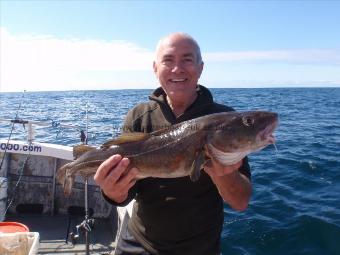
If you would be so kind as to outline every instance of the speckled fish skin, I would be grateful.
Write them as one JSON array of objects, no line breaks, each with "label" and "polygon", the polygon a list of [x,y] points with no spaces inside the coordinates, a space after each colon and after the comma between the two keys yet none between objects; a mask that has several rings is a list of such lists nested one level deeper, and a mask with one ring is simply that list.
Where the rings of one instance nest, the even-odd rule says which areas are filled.
[{"label": "speckled fish skin", "polygon": [[114,154],[119,154],[130,159],[129,168],[135,167],[139,169],[140,173],[137,177],[138,179],[150,177],[165,178],[172,178],[188,176],[194,181],[199,178],[200,171],[208,158],[213,158],[223,165],[230,165],[237,162],[250,153],[261,149],[276,141],[272,135],[278,123],[278,115],[272,112],[262,111],[251,111],[247,112],[228,112],[211,114],[177,124],[165,129],[148,134],[134,133],[124,135],[117,140],[108,141],[99,148],[82,145],[74,147],[75,161],[62,166],[58,171],[57,179],[64,187],[64,192],[66,196],[70,195],[76,174],[86,177],[94,175],[100,164]]}]

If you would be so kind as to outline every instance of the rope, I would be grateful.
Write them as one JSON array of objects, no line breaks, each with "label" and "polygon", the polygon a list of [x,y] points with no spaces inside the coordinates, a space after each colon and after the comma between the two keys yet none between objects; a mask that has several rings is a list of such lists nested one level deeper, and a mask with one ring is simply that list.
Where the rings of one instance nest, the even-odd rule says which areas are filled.
[{"label": "rope", "polygon": [[[21,180],[22,174],[23,176],[23,171],[26,164],[30,155],[30,150],[26,157],[19,172],[19,177],[13,190],[12,193],[13,194],[11,199],[7,206],[3,216],[5,216],[7,212],[14,200],[14,195],[17,188],[18,187]],[[31,143],[28,144],[31,145]]]}]

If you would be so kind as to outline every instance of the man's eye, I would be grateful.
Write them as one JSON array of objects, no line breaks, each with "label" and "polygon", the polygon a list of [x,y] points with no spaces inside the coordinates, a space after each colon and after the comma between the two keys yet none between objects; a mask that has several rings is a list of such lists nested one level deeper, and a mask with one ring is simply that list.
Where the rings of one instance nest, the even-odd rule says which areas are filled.
[{"label": "man's eye", "polygon": [[165,63],[168,63],[172,61],[171,59],[163,59],[164,64]]},{"label": "man's eye", "polygon": [[193,62],[193,59],[189,58],[184,59],[185,62]]}]

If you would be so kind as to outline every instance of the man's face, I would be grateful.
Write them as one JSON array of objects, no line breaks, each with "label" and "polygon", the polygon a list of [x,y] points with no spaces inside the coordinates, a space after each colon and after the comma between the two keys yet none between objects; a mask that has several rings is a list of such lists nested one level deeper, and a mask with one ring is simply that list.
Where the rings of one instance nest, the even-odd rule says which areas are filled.
[{"label": "man's face", "polygon": [[170,37],[162,43],[158,49],[156,60],[153,64],[154,71],[162,87],[165,91],[167,95],[173,103],[179,103],[189,101],[196,96],[196,87],[203,69],[203,62],[199,61],[198,58],[196,48],[193,42],[186,38],[176,37]]}]

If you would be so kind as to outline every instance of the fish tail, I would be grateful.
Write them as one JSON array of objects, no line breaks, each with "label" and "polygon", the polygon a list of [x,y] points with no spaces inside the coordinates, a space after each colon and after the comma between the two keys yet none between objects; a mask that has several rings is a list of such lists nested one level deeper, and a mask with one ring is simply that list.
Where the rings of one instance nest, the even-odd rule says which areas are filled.
[{"label": "fish tail", "polygon": [[63,186],[64,190],[64,194],[68,197],[71,194],[72,188],[74,181],[74,177],[68,173],[71,168],[71,163],[69,163],[63,166],[58,170],[56,178],[58,182],[59,183]]},{"label": "fish tail", "polygon": [[64,190],[64,195],[67,197],[69,197],[72,191],[72,189],[74,182],[74,176],[70,175],[66,175],[64,182],[64,186],[63,184]]},{"label": "fish tail", "polygon": [[64,185],[65,178],[66,176],[66,172],[68,168],[69,170],[69,163],[65,165],[58,169],[56,176],[56,179],[59,184]]}]

